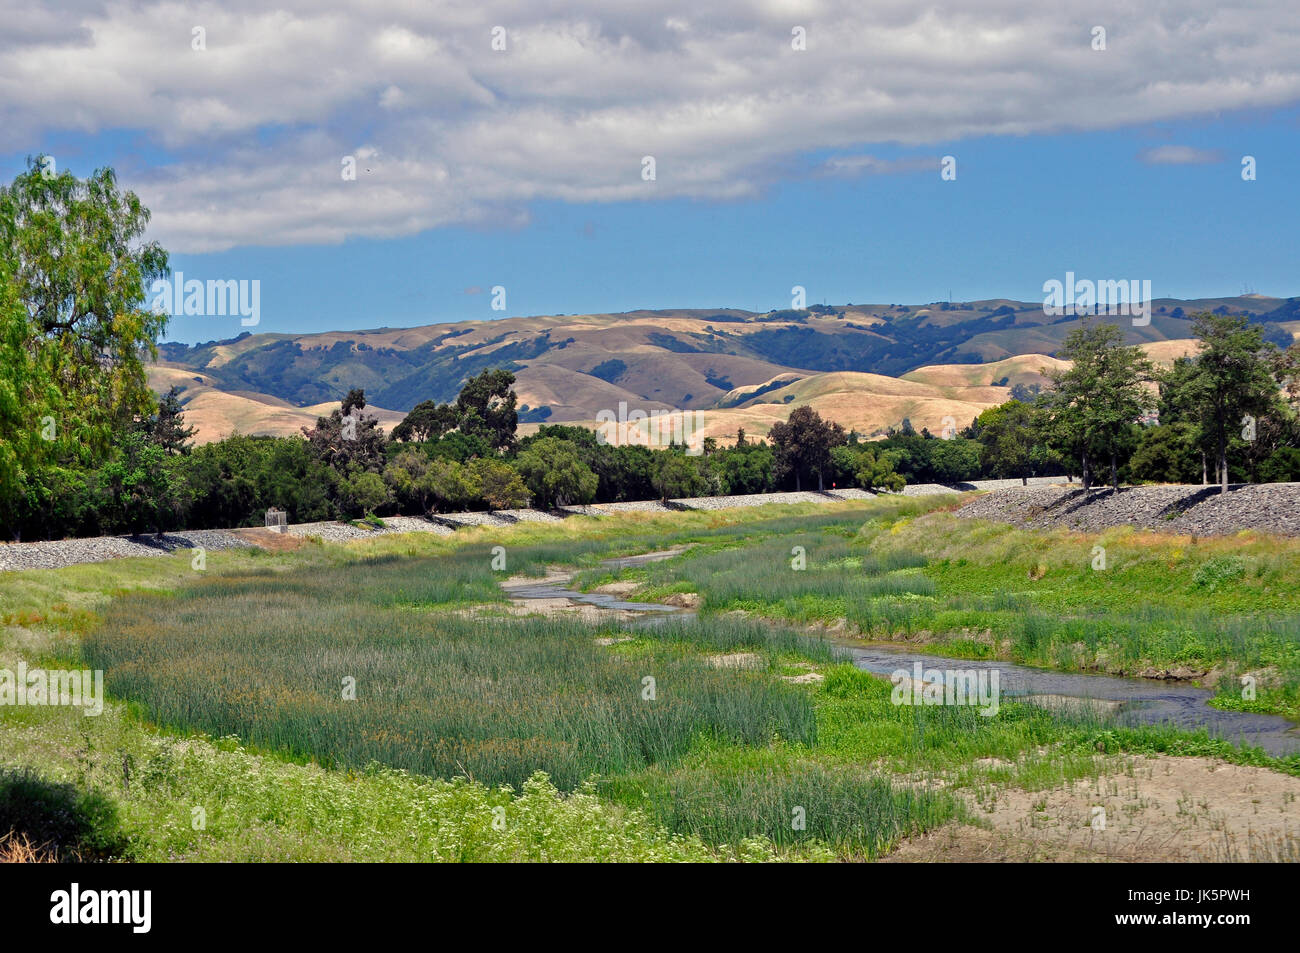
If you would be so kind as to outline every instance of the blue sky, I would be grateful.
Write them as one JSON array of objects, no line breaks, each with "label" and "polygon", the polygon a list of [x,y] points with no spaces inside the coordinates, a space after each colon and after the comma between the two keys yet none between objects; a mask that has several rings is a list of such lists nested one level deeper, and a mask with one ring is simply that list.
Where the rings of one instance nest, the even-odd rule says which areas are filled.
[{"label": "blue sky", "polygon": [[[1273,47],[1246,52],[1241,95],[1224,94],[1222,43],[1241,44],[1250,22],[1209,29],[1147,56],[1182,63],[1181,98],[1149,103],[1157,77],[1110,51],[1089,51],[1074,25],[1060,28],[1062,73],[1093,70],[1108,56],[1096,96],[1046,70],[1018,80],[1016,105],[988,99],[1017,72],[972,64],[969,83],[994,92],[930,110],[870,106],[873,93],[926,104],[963,95],[961,75],[935,93],[926,77],[829,86],[816,70],[756,102],[745,81],[681,80],[679,89],[588,91],[575,86],[545,50],[573,51],[576,66],[609,65],[612,87],[631,61],[676,56],[687,75],[700,57],[689,42],[660,49],[656,23],[603,24],[593,7],[594,33],[563,22],[533,24],[532,65],[554,89],[508,89],[513,72],[492,80],[496,62],[465,52],[462,72],[428,88],[400,55],[390,68],[406,82],[369,77],[380,99],[321,96],[301,76],[280,75],[282,88],[304,81],[302,96],[241,116],[247,93],[225,75],[211,91],[193,76],[199,51],[176,51],[176,65],[139,82],[145,103],[167,96],[185,118],[123,116],[61,123],[28,115],[0,138],[0,174],[11,179],[29,154],[49,153],[78,174],[107,163],[154,208],[157,234],[186,278],[260,280],[262,332],[291,332],[409,325],[530,314],[614,312],[643,308],[788,308],[793,284],[806,287],[809,302],[917,302],[1004,297],[1040,300],[1042,282],[1071,270],[1082,277],[1150,279],[1154,296],[1297,295],[1295,223],[1300,217],[1300,80],[1267,64]],[[233,336],[243,330],[237,317],[175,317],[166,338],[190,343]],[[409,24],[374,41],[403,50],[438,35],[429,24]],[[964,8],[939,25],[918,21],[896,27],[941,45],[945,23],[961,22]],[[359,157],[358,182],[337,182],[333,171],[345,150]],[[655,130],[702,103],[718,114],[706,121],[680,120],[669,137]],[[879,172],[829,174],[836,160],[857,157]],[[755,28],[706,27],[744,49]],[[807,122],[807,91],[839,104]],[[637,176],[641,152],[656,153],[656,182]],[[957,180],[941,181],[937,164],[943,154],[957,157]],[[1243,182],[1240,162],[1246,154],[1257,159],[1257,180]],[[24,106],[0,99],[0,118],[23,119]],[[506,288],[507,310],[494,313],[489,289]],[[209,127],[194,115],[225,96]],[[1018,47],[998,38],[989,47],[1012,59]],[[853,69],[858,52],[835,48],[832,53]],[[1299,29],[1294,13],[1279,28],[1274,10],[1274,34]],[[901,61],[888,77],[926,64]],[[89,4],[87,16],[120,17]],[[603,128],[580,148],[594,121]]]}]

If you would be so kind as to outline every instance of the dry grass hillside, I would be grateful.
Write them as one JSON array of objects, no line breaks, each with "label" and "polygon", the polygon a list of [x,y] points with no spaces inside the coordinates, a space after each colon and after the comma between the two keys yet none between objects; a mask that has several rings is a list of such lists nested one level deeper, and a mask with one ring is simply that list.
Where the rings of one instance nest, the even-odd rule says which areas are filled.
[{"label": "dry grass hillside", "polygon": [[[233,434],[287,436],[301,434],[301,427],[314,425],[318,417],[326,415],[340,406],[339,402],[317,404],[305,407],[295,407],[280,399],[252,392],[227,392],[216,388],[188,370],[162,365],[154,365],[149,370],[149,384],[155,391],[164,392],[174,384],[186,387],[181,396],[186,423],[196,429],[195,440],[201,444],[223,439]],[[387,429],[402,421],[405,414],[369,406],[368,411],[376,414]]]},{"label": "dry grass hillside", "polygon": [[[657,370],[662,362],[647,353],[645,367],[638,369],[635,357],[616,385],[577,370],[591,358],[572,344],[575,354],[520,370],[516,387],[521,407],[550,406],[552,413],[545,423],[570,423],[594,428],[600,410],[617,411],[620,402],[640,411],[700,410],[703,434],[729,444],[739,429],[762,438],[795,407],[809,405],[822,415],[862,434],[875,434],[909,419],[916,428],[940,432],[949,417],[960,429],[987,408],[1007,401],[1015,384],[1046,386],[1049,372],[1067,368],[1069,363],[1043,354],[1021,355],[986,364],[935,365],[919,368],[899,378],[849,371],[823,373],[780,371],[758,382],[731,389],[708,402],[672,400],[668,394],[704,388],[700,362],[712,374],[774,370],[776,366],[728,355],[679,354],[671,376]],[[279,398],[250,391],[224,392],[203,375],[165,363],[150,368],[150,385],[160,392],[175,384],[185,387],[182,397],[188,422],[198,430],[197,439],[204,443],[235,433],[293,435],[339,405],[331,401],[298,408]],[[1195,348],[1195,340],[1183,339],[1143,345],[1152,360],[1166,365]],[[370,406],[389,429],[403,418],[403,412]],[[535,432],[539,423],[521,424],[521,433]],[[641,397],[644,392],[665,394],[664,399]],[[620,386],[629,375],[637,386]]]},{"label": "dry grass hillside", "polygon": [[[487,368],[506,367],[514,373],[524,433],[542,423],[593,423],[603,410],[702,411],[705,434],[726,440],[742,428],[759,437],[804,404],[862,434],[878,433],[909,419],[915,427],[939,431],[950,417],[961,428],[984,409],[1009,399],[1012,387],[1042,388],[1066,364],[1052,356],[1072,323],[1045,320],[1040,304],[993,299],[979,302],[914,305],[851,305],[759,314],[735,309],[636,311],[619,314],[555,315],[310,334],[258,333],[196,345],[164,344],[150,377],[157,391],[178,384],[189,420],[204,442],[237,433],[292,435],[332,408],[348,389],[360,386],[385,425],[392,426],[419,400],[453,400],[465,379]],[[1295,310],[1275,299],[1236,299],[1161,303],[1150,326],[1123,329],[1129,342],[1140,344],[1156,362],[1167,365],[1194,347],[1183,315],[1203,305],[1276,310],[1280,321]]]}]

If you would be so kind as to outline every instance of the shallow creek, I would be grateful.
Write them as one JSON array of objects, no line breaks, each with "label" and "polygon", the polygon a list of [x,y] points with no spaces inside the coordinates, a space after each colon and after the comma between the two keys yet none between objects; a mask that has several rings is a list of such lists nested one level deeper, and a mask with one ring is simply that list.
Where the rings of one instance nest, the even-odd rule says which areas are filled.
[{"label": "shallow creek", "polygon": [[[1276,756],[1300,751],[1300,729],[1282,717],[1213,709],[1206,703],[1215,695],[1211,690],[1176,682],[1053,671],[1001,661],[977,661],[919,652],[891,643],[840,643],[857,668],[887,676],[901,669],[911,676],[918,661],[925,672],[937,671],[946,677],[953,671],[998,671],[1000,694],[1005,697],[1039,696],[1054,700],[1075,699],[1081,703],[1112,710],[1120,723],[1168,723],[1183,729],[1206,728],[1212,735],[1257,746]],[[568,588],[572,575],[557,580],[513,581],[503,586],[512,598],[524,600],[561,599],[602,609],[646,614],[643,624],[655,624],[667,617],[694,618],[695,611],[662,604],[627,601],[607,593],[586,593]],[[683,550],[677,549],[601,561],[601,567],[613,569],[633,568],[679,555]]]}]

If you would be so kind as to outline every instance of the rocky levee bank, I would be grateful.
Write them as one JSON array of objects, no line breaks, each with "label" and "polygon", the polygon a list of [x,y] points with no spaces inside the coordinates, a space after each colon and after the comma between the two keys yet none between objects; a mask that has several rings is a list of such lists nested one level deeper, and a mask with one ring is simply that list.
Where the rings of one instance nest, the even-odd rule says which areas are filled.
[{"label": "rocky levee bank", "polygon": [[[1226,534],[1249,528],[1300,536],[1300,484],[1236,485],[1221,499],[1215,486],[1158,486],[1123,488],[1117,496],[1108,487],[1085,492],[1062,477],[1031,478],[1027,487],[1018,480],[991,480],[951,485],[921,484],[905,487],[903,495],[913,496],[974,491],[991,491],[960,509],[957,515],[1010,522],[1024,527],[1061,526],[1094,531],[1125,524],[1173,532],[1200,535]],[[419,532],[450,534],[460,527],[513,524],[522,520],[556,522],[570,515],[614,516],[622,512],[652,512],[725,509],[734,507],[815,502],[830,503],[868,499],[874,494],[857,488],[809,491],[651,501],[636,501],[568,507],[549,512],[527,509],[436,515],[429,517],[388,517],[381,528],[362,523],[322,522],[290,525],[286,535],[339,543],[386,533]],[[48,569],[125,557],[157,555],[198,548],[208,551],[267,543],[261,529],[183,531],[162,536],[121,536],[0,544],[0,571]]]},{"label": "rocky levee bank", "polygon": [[[301,538],[314,537],[327,542],[344,542],[385,533],[422,532],[449,534],[458,528],[482,525],[509,525],[523,520],[557,522],[570,515],[606,516],[623,512],[656,512],[812,502],[828,503],[869,498],[875,494],[854,488],[821,492],[811,491],[681,499],[667,501],[637,501],[562,508],[552,512],[524,509],[435,515],[429,518],[397,516],[384,519],[382,528],[363,523],[325,522],[294,524],[287,527],[287,535]],[[199,548],[209,551],[249,545],[265,545],[268,540],[261,529],[183,531],[158,536],[118,536],[0,544],[0,570],[49,569],[126,557],[162,555],[175,551]],[[997,489],[1020,481],[996,480],[950,486],[934,484],[908,486],[904,495],[959,492],[977,489]]]},{"label": "rocky levee bank", "polygon": [[1062,526],[1085,531],[1099,531],[1124,524],[1165,532],[1203,536],[1231,534],[1249,528],[1283,535],[1300,536],[1300,483],[1230,485],[1227,494],[1221,494],[1219,486],[1175,485],[1124,487],[1117,492],[1108,487],[1084,491],[1078,486],[1060,485],[1017,487],[995,491],[977,498],[956,512],[960,516],[1009,522],[1022,527]]}]

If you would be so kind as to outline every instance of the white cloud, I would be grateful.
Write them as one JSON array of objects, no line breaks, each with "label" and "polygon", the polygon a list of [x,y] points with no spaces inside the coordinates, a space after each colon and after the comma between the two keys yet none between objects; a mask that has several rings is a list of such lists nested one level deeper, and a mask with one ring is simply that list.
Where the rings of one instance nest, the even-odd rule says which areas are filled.
[{"label": "white cloud", "polygon": [[882,159],[871,155],[862,154],[831,157],[818,168],[819,175],[834,177],[853,177],[861,175],[883,175],[911,173],[938,170],[940,166],[939,157],[910,157],[893,160]]},{"label": "white cloud", "polygon": [[[397,236],[452,223],[526,222],[528,201],[541,198],[586,202],[693,197],[723,199],[755,195],[799,165],[793,159],[811,152],[836,155],[819,171],[836,175],[907,171],[912,160],[875,160],[868,152],[884,142],[917,149],[970,136],[1111,128],[1300,101],[1300,11],[1291,0],[1257,0],[1228,9],[1204,0],[1145,8],[1120,0],[1099,0],[1082,19],[1041,0],[944,0],[920,9],[910,0],[719,1],[702,8],[657,2],[612,6],[599,0],[476,5],[382,0],[361,5],[327,0],[287,0],[272,11],[255,0],[69,3],[55,17],[16,0],[0,0],[0,151],[38,152],[68,136],[128,129],[167,153],[165,164],[123,175],[154,211],[154,234],[175,251],[217,250],[234,245],[340,241],[349,236]],[[380,157],[352,183],[340,180],[340,159],[371,146]],[[1091,49],[1092,25],[1107,26],[1107,50]],[[791,49],[791,27],[806,27],[807,51]],[[643,155],[656,157],[657,180],[641,180]],[[492,27],[506,28],[507,51],[491,49]],[[206,29],[207,50],[190,49],[194,26]],[[1157,148],[1145,161],[1174,160]]]},{"label": "white cloud", "polygon": [[1139,159],[1145,163],[1155,165],[1180,165],[1213,164],[1223,161],[1222,154],[1216,151],[1198,149],[1190,146],[1170,144],[1146,149],[1139,153]]}]

